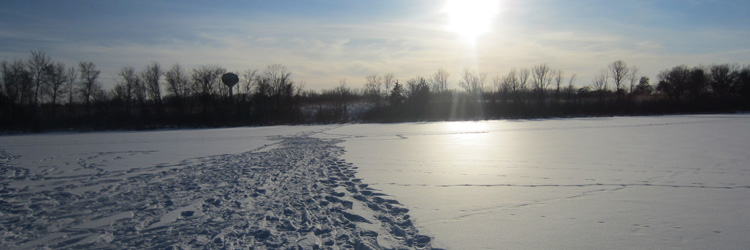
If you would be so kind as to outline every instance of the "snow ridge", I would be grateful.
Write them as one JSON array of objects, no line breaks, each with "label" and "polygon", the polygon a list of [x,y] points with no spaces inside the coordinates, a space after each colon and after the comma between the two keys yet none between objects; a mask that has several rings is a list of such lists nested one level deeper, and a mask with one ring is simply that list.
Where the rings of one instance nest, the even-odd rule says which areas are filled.
[{"label": "snow ridge", "polygon": [[10,162],[16,156],[0,151],[0,233],[0,249],[44,248],[59,249],[75,248],[102,249],[138,248],[143,249],[165,248],[242,249],[252,248],[295,249],[431,249],[431,237],[419,234],[408,214],[408,209],[354,177],[357,167],[340,159],[345,149],[336,145],[340,140],[312,138],[307,133],[294,136],[274,138],[279,142],[272,147],[244,153],[213,156],[183,162],[177,166],[158,166],[141,168],[129,173],[101,171],[87,178],[76,176],[56,181],[53,188],[15,188],[12,182],[44,180],[45,174],[30,175],[25,169],[12,166]]}]

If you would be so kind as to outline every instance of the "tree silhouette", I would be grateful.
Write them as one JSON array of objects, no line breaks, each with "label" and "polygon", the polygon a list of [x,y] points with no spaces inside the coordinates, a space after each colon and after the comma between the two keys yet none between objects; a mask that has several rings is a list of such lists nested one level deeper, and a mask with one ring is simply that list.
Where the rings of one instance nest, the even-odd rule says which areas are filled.
[{"label": "tree silhouette", "polygon": [[18,105],[31,105],[33,97],[33,75],[26,69],[26,65],[21,60],[16,60],[11,63],[4,61],[2,63],[3,79],[3,83],[7,97],[11,103]]},{"label": "tree silhouette", "polygon": [[519,77],[517,69],[511,69],[506,76],[502,77],[501,82],[502,87],[501,88],[503,91],[508,93],[513,101],[516,103],[520,102],[520,94],[525,86],[522,86]]},{"label": "tree silhouette", "polygon": [[624,93],[622,86],[623,82],[629,75],[630,70],[625,62],[618,60],[608,65],[609,75],[612,79],[615,86],[615,93],[617,96],[618,102]]},{"label": "tree silhouette", "polygon": [[64,85],[68,82],[68,75],[66,71],[66,66],[62,63],[54,63],[56,64],[51,64],[46,68],[46,72],[45,74],[48,80],[49,85],[46,91],[50,97],[52,106],[58,105],[57,104],[58,99],[62,93]]},{"label": "tree silhouette", "polygon": [[[126,116],[129,117],[131,116],[134,99],[137,99],[143,106],[143,98],[142,93],[137,93],[136,89],[140,90],[139,83],[140,81],[137,76],[134,69],[131,67],[126,67],[120,70],[119,77],[121,78],[121,82],[115,87],[120,87],[120,92],[125,106],[126,112]],[[134,98],[137,94],[138,98]]]},{"label": "tree silhouette", "polygon": [[561,88],[561,84],[564,78],[564,73],[561,71],[563,70],[555,70],[557,71],[553,71],[554,82],[556,87],[555,88],[555,93],[554,98],[556,102],[559,102],[560,100]]},{"label": "tree silhouette", "polygon": [[[441,68],[427,79],[417,76],[402,84],[391,74],[367,74],[363,91],[352,87],[343,80],[334,89],[304,90],[304,81],[291,79],[292,72],[281,64],[268,65],[264,70],[249,70],[243,74],[231,104],[224,95],[229,92],[219,81],[227,69],[210,65],[185,69],[176,63],[165,73],[157,62],[152,62],[139,72],[130,67],[123,67],[116,77],[115,86],[105,92],[99,82],[100,72],[92,62],[84,62],[66,69],[65,64],[54,62],[42,51],[33,51],[27,60],[0,61],[2,84],[0,90],[0,129],[33,131],[64,128],[106,129],[117,128],[155,128],[169,126],[214,126],[292,124],[310,122],[389,121],[549,117],[555,116],[664,114],[678,112],[736,112],[750,109],[750,67],[730,64],[690,67],[683,65],[663,70],[659,74],[656,95],[648,77],[638,75],[638,69],[616,60],[594,76],[590,86],[574,87],[575,73],[568,77],[560,70],[551,69],[546,63],[528,68],[512,69],[505,75],[494,75],[491,88],[485,88],[486,74],[465,69],[461,74],[458,87],[464,91],[447,89],[449,72]],[[363,113],[353,112],[352,105],[369,108]],[[607,98],[614,95],[607,83],[614,81],[617,98]],[[161,95],[163,75],[166,93]],[[627,93],[630,98],[620,98]],[[554,97],[550,92],[554,87]]]},{"label": "tree silhouette", "polygon": [[205,65],[194,69],[192,75],[192,92],[196,93],[199,97],[202,109],[202,114],[204,122],[208,120],[209,116],[212,95],[217,94],[220,87],[219,83],[220,77],[227,71],[223,68],[216,66]]},{"label": "tree silhouette", "polygon": [[635,85],[640,79],[639,73],[639,69],[635,66],[632,66],[626,79],[630,81],[630,85],[628,93],[633,93]]},{"label": "tree silhouette", "polygon": [[653,85],[652,87],[649,83],[649,78],[644,76],[640,78],[639,83],[636,87],[633,93],[633,94],[638,95],[648,95],[652,94],[653,90]]},{"label": "tree silhouette", "polygon": [[383,103],[382,102],[382,92],[383,78],[377,74],[371,74],[366,76],[366,80],[364,92],[364,95],[367,96],[370,101],[375,104],[376,107],[382,107]]},{"label": "tree silhouette", "polygon": [[708,70],[707,75],[709,86],[713,93],[720,97],[725,98],[730,94],[732,82],[733,80],[730,74],[733,70],[730,69],[730,65],[726,64],[719,64],[717,65],[711,65]]},{"label": "tree silhouette", "polygon": [[398,107],[402,105],[406,99],[404,95],[404,89],[402,85],[396,80],[392,89],[389,96],[389,100],[391,105]]},{"label": "tree silhouette", "polygon": [[34,106],[38,105],[40,100],[40,95],[45,87],[48,81],[47,76],[51,62],[50,57],[46,55],[46,53],[42,51],[31,51],[32,55],[28,62],[28,66],[29,72],[32,77],[34,91],[33,104]]},{"label": "tree silhouette", "polygon": [[673,99],[679,100],[685,90],[685,86],[690,76],[690,70],[686,65],[681,65],[675,67],[670,70],[665,70],[659,73],[657,77],[658,79],[658,84],[655,90],[667,95],[669,97]]},{"label": "tree silhouette", "polygon": [[465,69],[461,75],[461,80],[463,81],[459,82],[459,86],[465,90],[475,101],[482,101],[478,99],[482,97],[484,90],[484,85],[487,75],[486,73],[478,73],[468,70],[470,69]]},{"label": "tree silhouette", "polygon": [[438,92],[443,92],[447,90],[448,88],[448,79],[450,75],[450,73],[444,69],[440,68],[433,74],[431,79],[433,91]]},{"label": "tree silhouette", "polygon": [[155,62],[151,62],[141,73],[141,78],[146,88],[145,87],[149,100],[152,101],[156,106],[157,110],[162,111],[161,88],[160,80],[164,73],[161,69],[160,65]]},{"label": "tree silhouette", "polygon": [[74,114],[74,104],[77,90],[76,87],[77,86],[76,81],[78,78],[78,71],[75,66],[71,66],[67,71],[66,76],[67,82],[65,83],[65,87],[67,94],[68,100],[67,104],[68,110],[68,118],[71,119]]},{"label": "tree silhouette", "polygon": [[397,82],[393,73],[388,73],[383,76],[383,81],[385,89],[384,90],[383,96],[384,102],[388,102],[388,101],[390,94],[391,89],[394,84],[394,82]]},{"label": "tree silhouette", "polygon": [[706,90],[707,86],[707,78],[704,69],[701,67],[695,67],[691,69],[686,84],[686,90],[689,95],[693,100],[697,100]]},{"label": "tree silhouette", "polygon": [[428,83],[426,79],[422,77],[417,77],[413,79],[406,82],[409,88],[409,94],[408,98],[409,110],[410,116],[419,119],[423,119],[427,117],[428,109],[430,102],[430,88]]},{"label": "tree silhouette", "polygon": [[546,63],[534,66],[532,68],[533,89],[537,97],[537,102],[543,104],[545,99],[545,91],[547,87],[551,84],[551,80],[550,67]]},{"label": "tree silhouette", "polygon": [[595,75],[594,78],[592,88],[593,86],[594,91],[596,91],[599,97],[600,102],[603,102],[608,86],[609,72],[603,69],[600,73]]},{"label": "tree silhouette", "polygon": [[168,94],[173,96],[178,99],[181,99],[190,94],[189,79],[187,74],[179,64],[174,64],[169,70],[165,72],[165,79],[167,83],[167,90]]},{"label": "tree silhouette", "polygon": [[347,86],[346,79],[341,79],[339,85],[334,90],[335,98],[335,115],[337,122],[346,122],[348,119],[348,111],[349,113],[348,106],[349,100],[351,96],[351,88]]},{"label": "tree silhouette", "polygon": [[79,62],[79,68],[81,80],[81,85],[79,89],[82,101],[84,101],[88,116],[91,116],[91,104],[94,100],[94,94],[101,88],[97,80],[99,75],[101,72],[97,70],[93,62]]},{"label": "tree silhouette", "polygon": [[734,87],[740,96],[744,98],[746,103],[746,107],[750,105],[750,66],[744,66],[741,70],[735,71],[734,75],[735,81]]},{"label": "tree silhouette", "polygon": [[568,80],[568,85],[565,90],[566,96],[567,101],[569,102],[573,101],[575,93],[576,93],[575,85],[573,83],[575,80],[577,76],[576,74],[572,74],[570,78]]}]

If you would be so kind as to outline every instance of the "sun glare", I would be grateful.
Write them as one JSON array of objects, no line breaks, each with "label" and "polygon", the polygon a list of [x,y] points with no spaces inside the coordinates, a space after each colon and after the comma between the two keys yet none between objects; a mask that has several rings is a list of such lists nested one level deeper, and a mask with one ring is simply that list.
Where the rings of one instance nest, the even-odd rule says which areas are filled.
[{"label": "sun glare", "polygon": [[490,30],[492,21],[496,14],[498,13],[500,2],[499,0],[448,0],[443,10],[449,17],[449,21],[448,30],[457,33],[466,39],[473,42],[480,35],[484,34]]},{"label": "sun glare", "polygon": [[449,122],[445,123],[447,130],[453,133],[482,133],[487,132],[488,126],[487,122],[467,121],[458,121],[454,122]]}]

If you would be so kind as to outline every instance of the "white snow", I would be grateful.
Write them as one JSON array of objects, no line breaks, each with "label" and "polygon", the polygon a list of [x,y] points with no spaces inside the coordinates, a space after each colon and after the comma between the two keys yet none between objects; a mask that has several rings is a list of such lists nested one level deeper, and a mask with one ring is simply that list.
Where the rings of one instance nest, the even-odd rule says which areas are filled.
[{"label": "white snow", "polygon": [[243,248],[254,246],[273,248],[302,247],[433,247],[453,249],[745,249],[750,243],[750,173],[750,114],[492,121],[259,127],[249,128],[171,130],[140,132],[57,133],[0,136],[0,248],[166,248]]},{"label": "white snow", "polygon": [[125,170],[159,164],[172,164],[187,159],[224,154],[233,154],[250,151],[272,143],[267,139],[273,136],[284,136],[302,132],[320,129],[320,126],[279,126],[273,127],[231,128],[223,129],[192,129],[134,132],[55,133],[5,136],[0,137],[3,149],[12,149],[14,154],[34,157],[22,157],[15,162],[29,167],[33,170],[40,171],[51,168],[74,169],[79,165],[93,166],[104,165],[110,170]]},{"label": "white snow", "polygon": [[339,159],[344,149],[336,145],[340,140],[314,138],[309,136],[338,126],[310,126],[140,132],[117,132],[82,134],[44,134],[0,137],[0,232],[0,249],[50,248],[55,249],[84,248],[112,248],[161,249],[165,248],[242,249],[253,247],[274,249],[351,248],[365,249],[414,247],[429,248],[431,239],[418,233],[401,204],[381,197],[355,177],[356,167]]},{"label": "white snow", "polygon": [[381,125],[368,124],[348,126],[328,131],[332,135],[349,138],[343,145],[347,150],[344,159],[360,167],[358,175],[367,183],[407,205],[419,231],[434,237],[433,246],[455,249],[744,249],[750,244],[747,234],[750,228],[750,151],[750,115],[703,115],[698,116],[634,117],[544,120],[424,123]]}]

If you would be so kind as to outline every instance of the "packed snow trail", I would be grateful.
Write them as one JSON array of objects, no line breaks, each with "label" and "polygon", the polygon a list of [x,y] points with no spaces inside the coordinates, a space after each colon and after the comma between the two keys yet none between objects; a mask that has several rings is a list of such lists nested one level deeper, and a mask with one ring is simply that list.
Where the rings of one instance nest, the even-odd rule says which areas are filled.
[{"label": "packed snow trail", "polygon": [[[117,172],[100,171],[90,176],[48,176],[43,173],[31,174],[26,169],[13,166],[12,161],[16,156],[0,150],[0,249],[53,248],[121,249],[126,248],[150,249],[159,248],[245,249],[249,248],[298,249],[341,249],[345,248],[368,249],[431,249],[431,238],[418,233],[408,214],[409,210],[355,178],[356,167],[339,159],[344,152],[339,140],[314,138],[306,134],[275,138],[278,142],[271,146],[244,153],[198,158],[175,165],[163,165]],[[19,183],[31,183],[52,178],[60,179],[52,185],[18,188]]]}]

